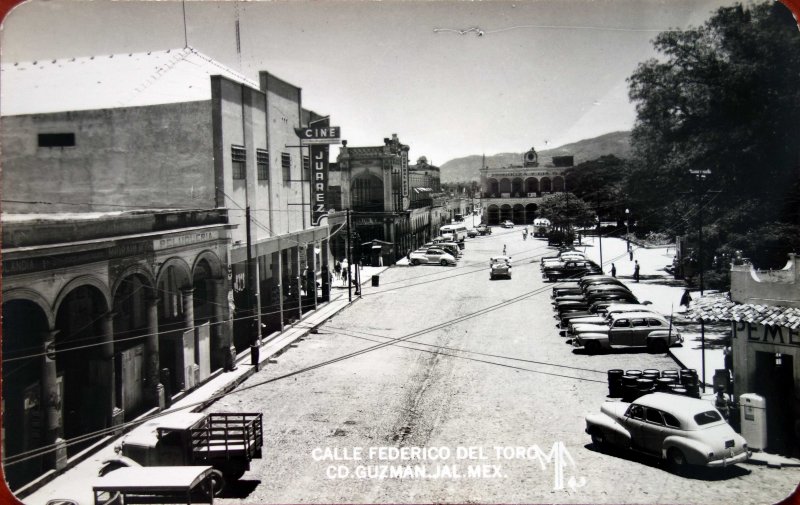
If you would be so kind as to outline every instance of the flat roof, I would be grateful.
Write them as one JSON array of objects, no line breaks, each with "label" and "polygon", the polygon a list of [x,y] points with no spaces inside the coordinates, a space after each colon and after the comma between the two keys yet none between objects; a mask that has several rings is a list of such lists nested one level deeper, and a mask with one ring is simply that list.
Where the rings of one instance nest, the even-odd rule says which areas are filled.
[{"label": "flat roof", "polygon": [[259,90],[259,84],[190,47],[148,52],[116,54],[21,62],[3,62],[0,66],[0,113],[4,116],[129,107],[210,100],[211,96],[210,76],[218,75]]}]

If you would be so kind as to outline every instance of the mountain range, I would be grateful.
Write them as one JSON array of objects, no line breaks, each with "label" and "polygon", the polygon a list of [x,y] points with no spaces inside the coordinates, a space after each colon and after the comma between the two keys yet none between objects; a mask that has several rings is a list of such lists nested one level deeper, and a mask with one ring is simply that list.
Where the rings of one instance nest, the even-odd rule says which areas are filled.
[{"label": "mountain range", "polygon": [[[630,137],[630,131],[618,131],[564,145],[556,148],[541,150],[537,150],[540,165],[543,166],[551,163],[553,156],[573,155],[575,165],[598,158],[604,155],[612,155],[622,158],[629,158],[631,154]],[[483,161],[483,155],[471,155],[450,160],[440,166],[441,183],[480,181],[480,171]],[[486,156],[486,166],[496,168],[522,164],[524,152],[518,153],[502,153]]]}]

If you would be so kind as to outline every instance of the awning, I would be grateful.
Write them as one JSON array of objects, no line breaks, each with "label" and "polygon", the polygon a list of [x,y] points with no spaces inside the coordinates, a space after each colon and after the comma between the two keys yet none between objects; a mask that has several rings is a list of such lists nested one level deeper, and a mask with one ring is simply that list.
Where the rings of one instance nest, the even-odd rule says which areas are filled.
[{"label": "awning", "polygon": [[687,312],[686,316],[694,320],[713,321],[740,321],[768,326],[779,326],[794,329],[800,328],[800,308],[754,304],[742,304],[733,302],[727,298],[727,294],[720,293],[704,296],[691,302]]}]

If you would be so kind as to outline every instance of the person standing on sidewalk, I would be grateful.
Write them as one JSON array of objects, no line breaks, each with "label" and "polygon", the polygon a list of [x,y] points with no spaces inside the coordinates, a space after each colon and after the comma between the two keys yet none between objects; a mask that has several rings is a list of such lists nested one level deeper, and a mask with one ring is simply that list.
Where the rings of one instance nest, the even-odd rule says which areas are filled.
[{"label": "person standing on sidewalk", "polygon": [[338,281],[339,280],[341,275],[342,266],[339,260],[336,260],[334,266],[335,277]]},{"label": "person standing on sidewalk", "polygon": [[629,249],[629,255],[630,261],[633,261],[633,249],[631,249],[633,248]]},{"label": "person standing on sidewalk", "polygon": [[634,270],[634,278],[635,282],[639,282],[640,278],[640,267],[638,261],[638,260],[635,261]]},{"label": "person standing on sidewalk", "polygon": [[612,263],[611,266],[611,273],[612,277],[616,278],[616,268],[614,263]]}]

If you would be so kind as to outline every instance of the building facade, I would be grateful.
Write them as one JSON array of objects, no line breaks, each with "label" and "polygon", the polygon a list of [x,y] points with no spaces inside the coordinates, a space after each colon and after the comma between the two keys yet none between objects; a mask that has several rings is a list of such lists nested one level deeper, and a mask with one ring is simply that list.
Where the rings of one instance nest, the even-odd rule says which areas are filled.
[{"label": "building facade", "polygon": [[302,89],[262,71],[254,82],[189,47],[176,50],[8,64],[2,66],[3,270],[3,350],[20,364],[3,367],[4,459],[40,447],[59,445],[60,451],[4,467],[14,489],[47,469],[61,467],[98,433],[152,409],[160,409],[173,398],[232,366],[234,356],[267,339],[327,299],[328,227],[311,225],[310,162],[294,131],[321,116],[302,107]]},{"label": "building facade", "polygon": [[756,271],[749,262],[731,265],[731,284],[730,297],[707,296],[692,304],[690,314],[696,319],[706,321],[731,321],[731,341],[729,366],[732,377],[732,392],[736,399],[747,393],[755,393],[765,399],[767,426],[766,450],[792,456],[800,456],[800,258],[792,253],[786,267],[776,271]]},{"label": "building facade", "polygon": [[[409,146],[402,144],[395,133],[391,138],[385,138],[383,146],[349,147],[344,143],[337,158],[338,172],[335,177],[340,189],[333,191],[339,194],[342,208],[351,211],[352,225],[355,231],[354,242],[365,247],[356,251],[356,258],[371,263],[393,264],[412,250],[417,248],[437,234],[439,227],[447,222],[447,212],[436,198],[435,188],[440,188],[438,168],[429,165],[410,167],[408,161]],[[374,240],[383,244],[379,259],[372,254]],[[342,249],[340,245],[334,247],[338,251]]]},{"label": "building facade", "polygon": [[551,163],[540,166],[536,149],[532,148],[523,155],[523,164],[497,168],[482,167],[481,172],[481,208],[482,222],[491,225],[496,225],[506,220],[510,220],[517,224],[531,224],[543,198],[550,194],[567,191],[565,177],[565,172],[574,165],[572,156],[563,156],[553,157]]}]

